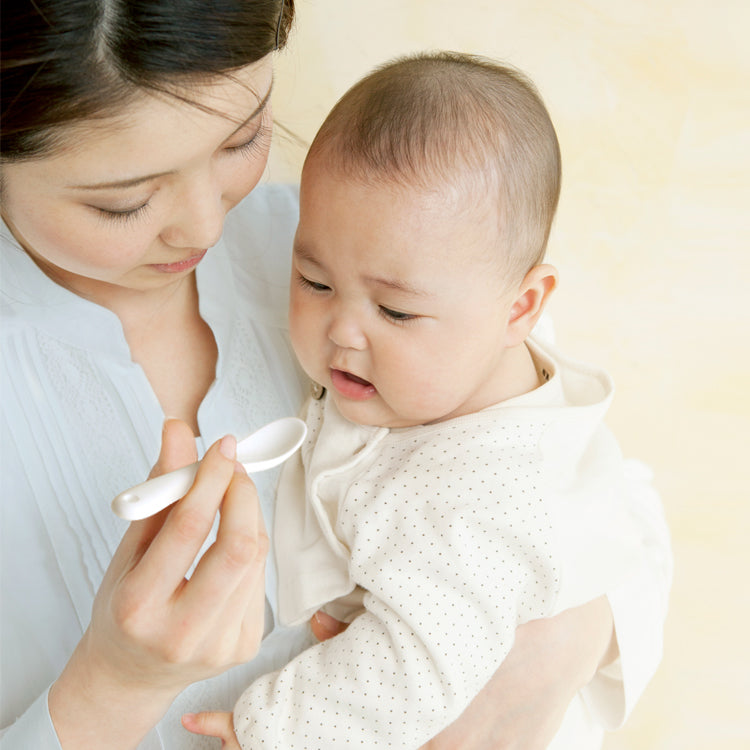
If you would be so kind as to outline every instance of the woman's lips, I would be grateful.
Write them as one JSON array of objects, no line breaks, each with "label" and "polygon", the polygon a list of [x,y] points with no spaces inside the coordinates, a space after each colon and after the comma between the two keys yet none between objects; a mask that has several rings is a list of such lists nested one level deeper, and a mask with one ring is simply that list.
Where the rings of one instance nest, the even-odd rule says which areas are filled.
[{"label": "woman's lips", "polygon": [[164,273],[178,273],[192,269],[201,261],[207,252],[207,249],[206,249],[184,260],[166,264],[151,264],[150,267],[159,272]]},{"label": "woman's lips", "polygon": [[376,395],[377,391],[374,385],[360,378],[342,370],[330,369],[331,381],[334,388],[340,395],[353,400],[366,400]]}]

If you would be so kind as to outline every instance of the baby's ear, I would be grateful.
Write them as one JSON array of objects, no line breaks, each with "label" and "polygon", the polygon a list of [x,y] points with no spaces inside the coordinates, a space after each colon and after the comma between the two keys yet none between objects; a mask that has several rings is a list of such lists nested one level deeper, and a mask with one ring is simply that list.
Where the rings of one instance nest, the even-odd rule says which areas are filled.
[{"label": "baby's ear", "polygon": [[556,268],[548,264],[542,264],[533,267],[526,275],[518,288],[515,299],[511,307],[506,336],[506,345],[510,347],[522,343],[531,332],[542,313],[550,297],[558,282],[558,273]]}]

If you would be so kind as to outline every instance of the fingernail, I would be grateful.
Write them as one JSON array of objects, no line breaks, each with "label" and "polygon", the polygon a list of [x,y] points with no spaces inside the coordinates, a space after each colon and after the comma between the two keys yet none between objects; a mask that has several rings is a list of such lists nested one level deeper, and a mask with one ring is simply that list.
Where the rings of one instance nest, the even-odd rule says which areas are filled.
[{"label": "fingernail", "polygon": [[315,620],[324,627],[329,630],[336,630],[340,624],[336,619],[327,613],[322,611],[323,610],[318,610],[314,615]]},{"label": "fingernail", "polygon": [[231,435],[227,435],[222,438],[219,446],[219,450],[222,455],[231,460],[234,460],[236,456],[236,447],[237,443],[235,437]]}]

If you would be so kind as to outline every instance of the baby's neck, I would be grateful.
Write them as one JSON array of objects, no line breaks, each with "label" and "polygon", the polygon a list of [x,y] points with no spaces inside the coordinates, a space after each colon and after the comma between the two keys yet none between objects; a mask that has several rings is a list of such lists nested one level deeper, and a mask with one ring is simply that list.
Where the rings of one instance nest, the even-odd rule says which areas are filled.
[{"label": "baby's neck", "polygon": [[530,392],[539,387],[542,383],[532,356],[529,349],[524,342],[517,346],[509,348],[504,351],[501,363],[492,377],[481,391],[468,401],[459,409],[433,422],[434,423],[476,412]]},{"label": "baby's neck", "polygon": [[507,349],[504,354],[502,366],[498,379],[498,386],[487,399],[488,403],[484,404],[479,408],[485,408],[493,405],[525,394],[537,388],[541,383],[537,369],[529,349],[524,342],[517,346]]}]

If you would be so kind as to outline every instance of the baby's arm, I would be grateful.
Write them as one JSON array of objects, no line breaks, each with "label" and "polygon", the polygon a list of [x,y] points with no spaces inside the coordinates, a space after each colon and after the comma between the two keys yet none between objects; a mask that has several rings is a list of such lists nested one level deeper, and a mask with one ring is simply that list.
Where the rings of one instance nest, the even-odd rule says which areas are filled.
[{"label": "baby's arm", "polygon": [[[381,534],[359,534],[352,547],[351,576],[369,592],[365,598],[366,611],[340,636],[308,650],[281,671],[258,680],[246,692],[235,707],[235,727],[243,747],[327,748],[396,746],[418,748],[459,715],[489,679],[511,647],[518,622],[548,614],[554,603],[556,574],[544,540],[542,508],[527,506],[512,511],[512,523],[498,510],[496,497],[485,503],[474,497],[455,508],[440,507],[440,514],[433,513],[434,502],[420,502],[410,497],[408,511],[394,514],[387,529],[382,528],[383,507],[378,508]],[[367,528],[367,511],[358,507],[362,528]]]}]

